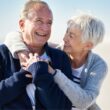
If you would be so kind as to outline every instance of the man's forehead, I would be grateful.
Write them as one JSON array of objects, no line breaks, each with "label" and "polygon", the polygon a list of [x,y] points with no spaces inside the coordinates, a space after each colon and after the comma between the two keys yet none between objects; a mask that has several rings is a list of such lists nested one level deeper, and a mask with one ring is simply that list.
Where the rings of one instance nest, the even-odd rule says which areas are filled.
[{"label": "man's forehead", "polygon": [[53,20],[53,17],[51,11],[46,10],[48,11],[44,10],[42,13],[40,10],[36,9],[31,9],[28,14],[28,17],[32,17],[39,18],[47,17],[49,20]]},{"label": "man's forehead", "polygon": [[44,10],[49,12],[52,13],[51,9],[47,6],[49,5],[40,4],[38,3],[30,7],[29,11],[35,10],[36,11],[43,11]]}]

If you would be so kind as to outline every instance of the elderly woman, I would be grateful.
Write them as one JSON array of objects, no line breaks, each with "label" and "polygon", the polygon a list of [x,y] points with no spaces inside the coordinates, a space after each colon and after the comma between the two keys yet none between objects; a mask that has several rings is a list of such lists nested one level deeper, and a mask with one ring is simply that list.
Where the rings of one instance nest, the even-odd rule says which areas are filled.
[{"label": "elderly woman", "polygon": [[[104,60],[98,55],[92,52],[92,49],[98,44],[103,41],[104,33],[104,26],[102,22],[98,19],[97,18],[87,14],[82,14],[82,15],[74,17],[68,21],[68,25],[66,33],[63,40],[64,40],[64,44],[63,49],[69,56],[71,61],[71,65],[73,78],[73,82],[69,79],[63,74],[62,75],[62,71],[58,69],[54,70],[50,65],[49,68],[49,73],[51,74],[55,73],[54,76],[54,80],[58,85],[60,88],[73,104],[72,110],[100,110],[100,109],[95,102],[97,97],[99,94],[102,83],[106,75],[107,71],[107,66]],[[8,35],[8,37],[6,40],[6,44],[10,49],[13,55],[15,55],[24,59],[28,56],[25,53],[27,49],[26,45],[22,42],[20,33],[15,32]],[[10,38],[12,41],[11,37],[14,38],[14,37],[17,38],[15,42],[17,42],[10,45],[9,44]],[[22,51],[24,51],[25,49],[25,52]],[[23,55],[24,53],[24,56],[21,55]],[[20,47],[19,45],[20,43]],[[21,46],[22,44],[22,48]]]}]

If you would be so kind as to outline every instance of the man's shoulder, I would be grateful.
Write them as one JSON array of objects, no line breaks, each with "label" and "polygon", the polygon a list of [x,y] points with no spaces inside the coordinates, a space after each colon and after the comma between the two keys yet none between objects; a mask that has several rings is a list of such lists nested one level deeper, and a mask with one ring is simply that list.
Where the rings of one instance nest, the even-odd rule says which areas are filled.
[{"label": "man's shoulder", "polygon": [[8,50],[7,46],[4,44],[0,44],[0,51],[7,50]]},{"label": "man's shoulder", "polygon": [[48,46],[48,50],[49,52],[54,54],[55,55],[62,55],[60,56],[65,55],[67,54],[63,51],[56,48],[55,48]]},{"label": "man's shoulder", "polygon": [[9,51],[6,45],[4,44],[0,44],[0,54],[3,55],[8,55],[6,54],[10,52]]}]

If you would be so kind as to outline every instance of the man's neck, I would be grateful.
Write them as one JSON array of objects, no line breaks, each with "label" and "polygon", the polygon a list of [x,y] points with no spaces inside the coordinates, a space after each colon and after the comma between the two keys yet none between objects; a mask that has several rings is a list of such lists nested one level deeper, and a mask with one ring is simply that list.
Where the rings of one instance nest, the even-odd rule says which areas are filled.
[{"label": "man's neck", "polygon": [[41,55],[44,53],[44,47],[37,47],[31,46],[27,46],[31,53],[34,53],[32,54],[36,53],[40,56]]}]

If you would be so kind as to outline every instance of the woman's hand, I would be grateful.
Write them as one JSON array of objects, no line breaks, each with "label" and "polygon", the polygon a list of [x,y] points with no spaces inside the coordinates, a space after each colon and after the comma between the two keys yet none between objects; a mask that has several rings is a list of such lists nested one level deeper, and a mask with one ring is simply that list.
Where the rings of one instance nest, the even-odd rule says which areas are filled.
[{"label": "woman's hand", "polygon": [[28,51],[21,51],[17,53],[18,57],[20,61],[20,63],[23,68],[23,69],[27,70],[28,67],[32,64],[39,61],[43,61],[47,63],[48,65],[48,71],[50,74],[54,74],[55,72],[55,70],[50,66],[48,61],[40,58],[39,57],[37,53],[33,54]]},{"label": "woman's hand", "polygon": [[42,61],[42,58],[41,60],[36,52],[35,54],[29,53],[29,57],[27,58],[25,58],[25,62],[22,63],[23,67],[25,67],[26,70],[31,64],[32,64],[39,61]]},{"label": "woman's hand", "polygon": [[49,61],[45,60],[46,59],[42,59],[38,56],[39,55],[35,53],[34,55],[31,53],[29,53],[29,59],[28,60],[26,59],[27,64],[26,62],[27,66],[26,64],[27,67],[25,68],[27,68],[32,64],[36,62],[41,61],[46,62],[48,65],[48,72],[52,74],[56,73],[55,72],[55,70],[49,65]]},{"label": "woman's hand", "polygon": [[29,58],[29,51],[26,51],[25,50],[17,52],[17,55],[20,61],[21,68],[22,66],[23,68],[24,70],[26,66],[27,68],[28,63],[27,65],[27,61]]},{"label": "woman's hand", "polygon": [[48,71],[50,74],[54,74],[55,72],[55,71],[48,63]]},{"label": "woman's hand", "polygon": [[20,63],[22,67],[22,68],[26,70],[32,63],[39,61],[41,61],[41,60],[38,56],[38,54],[34,53],[36,54],[33,54],[28,51],[21,51],[17,53],[18,57],[20,61]]}]

